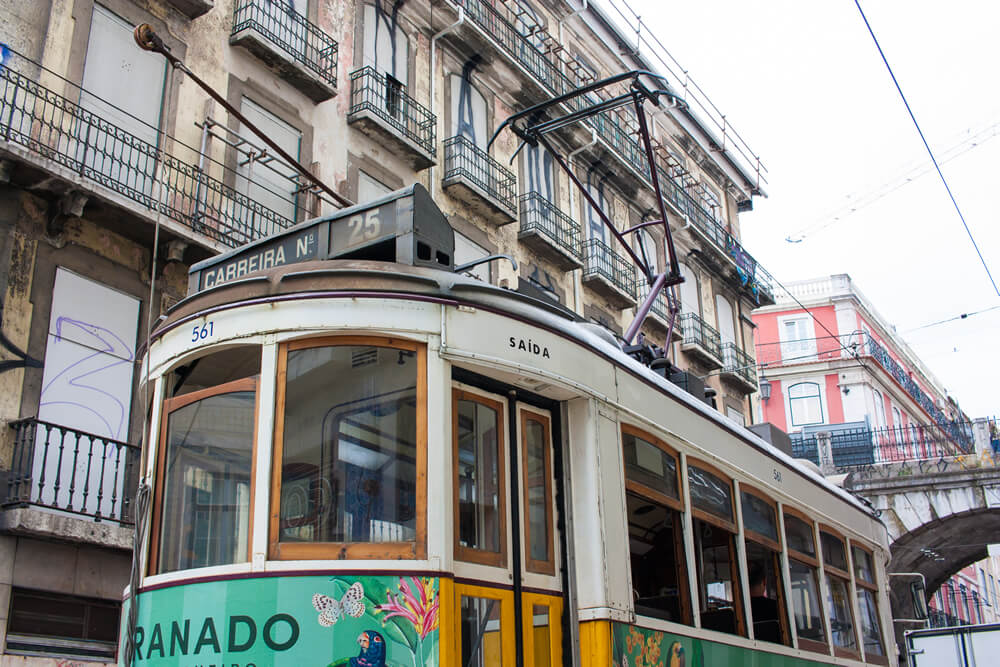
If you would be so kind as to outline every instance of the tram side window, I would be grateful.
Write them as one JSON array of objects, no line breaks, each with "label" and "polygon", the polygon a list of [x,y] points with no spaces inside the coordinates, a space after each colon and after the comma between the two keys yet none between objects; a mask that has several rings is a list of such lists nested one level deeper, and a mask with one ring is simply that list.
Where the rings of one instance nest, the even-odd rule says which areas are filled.
[{"label": "tram side window", "polygon": [[453,420],[455,468],[454,484],[457,525],[455,551],[459,559],[495,566],[504,566],[506,562],[506,498],[503,457],[503,409],[501,403],[475,394],[456,390],[453,395],[454,412]]},{"label": "tram side window", "polygon": [[746,548],[752,622],[755,639],[789,645],[780,559],[781,548],[777,520],[776,506],[764,498],[741,488],[741,502]]},{"label": "tram side window", "polygon": [[881,630],[878,613],[877,598],[877,589],[875,581],[872,552],[853,544],[852,549],[854,572],[860,610],[860,621],[862,637],[866,661],[886,663],[886,657],[881,635]]},{"label": "tram side window", "polygon": [[789,562],[789,571],[791,594],[799,647],[824,653],[828,652],[819,603],[818,562],[812,525],[803,519],[788,513],[787,508],[784,515],[785,532]]},{"label": "tram side window", "polygon": [[525,519],[525,542],[526,566],[529,571],[555,575],[552,533],[553,519],[552,515],[551,468],[551,442],[549,420],[543,415],[523,410],[521,414],[522,454]]},{"label": "tram side window", "polygon": [[661,441],[623,424],[622,431],[623,452],[625,464],[626,494],[632,588],[636,613],[691,625],[691,620],[680,513],[683,509],[679,491],[677,455]]},{"label": "tram side window", "polygon": [[737,529],[734,518],[732,483],[702,464],[688,463],[688,475],[692,508],[697,576],[701,607],[701,624],[702,628],[740,635],[746,634],[740,593],[741,589],[736,554],[736,539]]},{"label": "tram side window", "polygon": [[168,399],[164,402],[162,431],[158,449],[156,506],[151,571],[157,573],[242,562],[248,559],[249,539],[249,520],[255,414],[256,378],[248,378]]},{"label": "tram side window", "polygon": [[848,571],[847,558],[844,541],[838,536],[822,530],[820,534],[827,588],[827,607],[830,621],[832,641],[838,654],[842,652],[856,657],[858,649],[855,631],[853,606],[849,592],[849,583],[851,576]]},{"label": "tram side window", "polygon": [[281,347],[279,355],[274,479],[276,488],[272,496],[272,557],[289,559],[314,558],[329,554],[331,546],[347,558],[417,557],[423,540],[423,490],[418,487],[425,454],[423,445],[424,369],[423,347],[404,341],[343,338],[289,343]]}]

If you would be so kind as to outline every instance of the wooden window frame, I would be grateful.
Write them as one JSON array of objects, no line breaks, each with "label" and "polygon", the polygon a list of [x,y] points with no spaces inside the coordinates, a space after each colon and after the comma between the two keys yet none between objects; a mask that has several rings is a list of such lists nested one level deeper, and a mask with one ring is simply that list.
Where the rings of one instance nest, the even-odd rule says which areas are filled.
[{"label": "wooden window frame", "polygon": [[[851,600],[851,583],[854,579],[853,574],[836,566],[828,564],[824,559],[823,571],[825,576],[839,579],[846,585],[848,594],[848,609],[851,616],[851,625],[855,641],[855,649],[837,646],[834,642],[831,631],[830,641],[836,656],[850,658],[857,660],[861,660],[860,641],[858,630],[858,622],[856,608],[856,600]],[[840,541],[844,551],[844,556],[847,566],[850,567],[850,556],[848,550],[848,542],[843,533],[829,525],[820,523],[819,526],[820,536],[819,549],[823,548],[822,541],[824,533]],[[829,615],[829,608],[826,613]],[[832,617],[828,620],[833,621]]]},{"label": "wooden window frame", "polygon": [[[788,612],[783,579],[783,572],[781,557],[783,551],[781,541],[781,526],[777,523],[782,520],[777,503],[757,488],[741,482],[740,487],[740,493],[745,493],[765,502],[773,509],[776,525],[777,541],[755,531],[747,529],[744,520],[743,531],[744,539],[755,543],[771,551],[775,573],[779,580],[777,588],[780,628],[782,639],[782,645],[791,646],[791,629],[788,624]],[[739,501],[742,505],[742,496]]]},{"label": "wooden window frame", "polygon": [[254,494],[257,472],[256,464],[257,456],[257,425],[260,411],[259,375],[232,381],[163,400],[160,415],[160,430],[156,451],[152,513],[153,518],[150,533],[150,545],[147,566],[147,576],[166,573],[160,572],[162,516],[168,427],[170,414],[193,403],[215,396],[248,391],[252,391],[255,397],[251,451],[251,468],[248,525],[247,562],[252,556],[255,499]]},{"label": "wooden window frame", "polygon": [[[875,564],[874,549],[868,547],[862,543],[848,540],[848,547],[852,565],[854,557],[853,549],[857,549],[867,554],[872,566],[871,571],[873,582],[870,583],[855,575],[853,579],[857,588],[862,588],[868,590],[873,594],[876,605],[876,620],[879,637],[884,653],[888,653],[883,629],[881,616],[878,612],[878,600],[879,590],[877,584],[877,574],[875,570]],[[865,651],[864,662],[888,666],[888,655],[881,656],[870,655]],[[865,645],[861,636],[861,648]],[[859,602],[856,598],[855,605]]]},{"label": "wooden window frame", "polygon": [[[729,536],[731,557],[730,562],[731,581],[733,582],[734,608],[736,615],[736,636],[748,638],[746,613],[740,574],[738,541],[740,533],[736,520],[737,516],[735,504],[737,500],[733,477],[716,467],[701,460],[689,456],[686,461],[689,493],[688,501],[692,517],[726,531]],[[731,522],[709,512],[696,508],[690,497],[690,468],[693,466],[708,472],[722,480],[728,480],[730,492],[730,513],[733,518]],[[699,597],[702,583],[699,579],[696,568],[695,579],[699,589]]]},{"label": "wooden window frame", "polygon": [[[553,506],[552,459],[551,416],[523,408],[520,411],[521,450],[521,464],[523,495],[523,540],[526,571],[550,575],[555,575],[555,563]],[[530,419],[543,424],[545,445],[543,469],[544,479],[544,499],[547,541],[546,547],[547,559],[539,560],[531,558],[531,533],[527,513],[529,505],[529,487],[527,481],[527,462],[528,458],[527,423]]]},{"label": "wooden window frame", "polygon": [[651,487],[638,481],[631,480],[625,473],[625,483],[626,489],[655,501],[679,512],[684,512],[683,494],[681,482],[681,458],[678,452],[661,439],[641,429],[623,422],[620,426],[622,434],[627,434],[645,441],[653,445],[675,459],[675,466],[676,487],[678,492],[678,497],[674,498],[660,490]]},{"label": "wooden window frame", "polygon": [[[454,552],[456,560],[496,567],[507,567],[507,532],[508,528],[507,507],[507,487],[506,472],[508,465],[505,428],[504,424],[506,412],[504,402],[478,393],[452,388],[452,427],[453,461],[452,465],[454,532]],[[499,553],[460,545],[460,517],[460,510],[458,464],[458,404],[459,400],[469,400],[489,407],[497,411],[498,483],[498,516],[500,547]]]},{"label": "wooden window frame", "polygon": [[[388,337],[358,336],[325,336],[283,342],[279,345],[278,352],[275,396],[274,440],[272,461],[268,556],[272,560],[307,560],[354,559],[363,560],[410,559],[419,560],[426,557],[427,488],[427,368],[426,345],[410,340]],[[363,542],[351,543],[335,542],[281,543],[279,539],[280,531],[280,499],[284,437],[287,358],[290,351],[329,346],[343,347],[364,346],[395,349],[414,352],[417,362],[416,385],[416,526],[414,540],[405,542]]]},{"label": "wooden window frame", "polygon": [[[822,597],[821,583],[818,577],[821,571],[815,535],[815,522],[806,514],[794,508],[784,505],[780,519],[783,523],[786,515],[790,515],[806,523],[811,530],[814,551],[818,555],[812,556],[786,546],[786,551],[789,561],[794,560],[811,568],[816,588],[818,607],[821,623],[825,615],[824,605],[825,601]],[[795,633],[799,648],[830,656],[832,641],[822,642],[806,638],[799,637],[796,626]],[[824,635],[828,640],[826,623],[822,625]],[[796,610],[792,609],[793,617]],[[783,526],[787,534],[787,527]]]}]

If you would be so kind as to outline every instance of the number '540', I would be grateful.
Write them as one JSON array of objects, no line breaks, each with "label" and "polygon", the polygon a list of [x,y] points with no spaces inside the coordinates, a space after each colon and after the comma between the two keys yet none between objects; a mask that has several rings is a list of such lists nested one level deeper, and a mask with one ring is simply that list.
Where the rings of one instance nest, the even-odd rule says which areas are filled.
[{"label": "number '540'", "polygon": [[204,340],[214,335],[214,322],[209,321],[201,326],[194,325],[192,336],[192,342],[196,342],[200,340]]}]

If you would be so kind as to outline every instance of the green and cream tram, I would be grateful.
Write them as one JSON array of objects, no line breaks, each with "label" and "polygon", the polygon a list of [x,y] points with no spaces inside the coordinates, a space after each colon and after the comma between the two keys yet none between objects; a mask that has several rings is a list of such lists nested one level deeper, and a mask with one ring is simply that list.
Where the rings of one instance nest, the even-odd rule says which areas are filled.
[{"label": "green and cream tram", "polygon": [[143,472],[151,500],[131,589],[126,594],[120,663],[140,665],[267,665],[380,667],[527,665],[642,666],[887,664],[894,651],[888,607],[885,529],[864,505],[632,358],[609,336],[553,305],[454,273],[451,228],[419,185],[302,226],[192,267],[189,294],[155,329],[146,351],[144,374],[152,398]]}]

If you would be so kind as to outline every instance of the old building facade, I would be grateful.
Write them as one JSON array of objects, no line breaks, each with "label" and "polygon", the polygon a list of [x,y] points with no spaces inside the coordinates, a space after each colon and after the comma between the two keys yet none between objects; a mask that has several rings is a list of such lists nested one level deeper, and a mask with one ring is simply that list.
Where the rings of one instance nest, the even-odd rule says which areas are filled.
[{"label": "old building facade", "polygon": [[[468,269],[482,280],[555,302],[619,335],[627,328],[649,287],[578,189],[544,149],[520,145],[509,131],[489,139],[507,116],[523,108],[619,72],[657,67],[630,48],[612,20],[599,7],[551,1],[413,0],[398,3],[299,0],[0,0],[0,41],[9,47],[0,75],[0,273],[3,354],[0,363],[0,651],[0,665],[59,659],[113,659],[120,595],[129,577],[137,476],[148,400],[140,390],[142,346],[148,327],[185,295],[188,267],[195,262],[335,209],[340,204],[302,177],[237,118],[161,56],[136,47],[133,27],[149,22],[171,51],[243,116],[344,199],[361,203],[417,181],[428,189],[456,231],[455,265],[498,254],[512,256]],[[739,215],[762,190],[758,164],[693,104],[650,106],[655,159],[684,281],[676,290],[682,310],[670,341],[667,301],[661,295],[641,328],[647,339],[670,349],[677,382],[736,421],[751,422],[749,397],[757,388],[750,310],[774,302],[770,278],[740,243]],[[581,123],[552,139],[578,178],[620,231],[659,216],[633,116],[619,109]],[[663,236],[655,226],[627,238],[661,272],[668,268]],[[678,100],[686,99],[683,82],[669,81]]]}]

